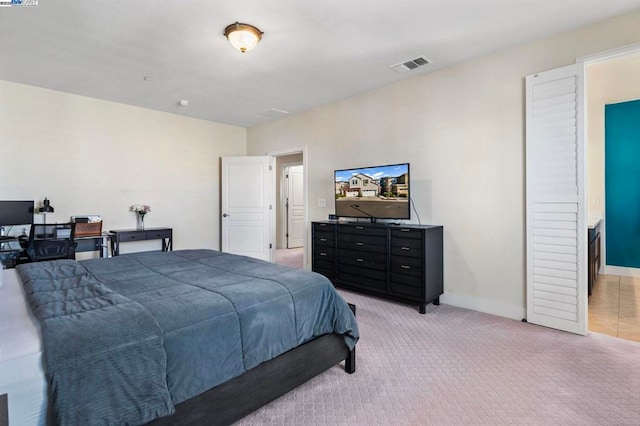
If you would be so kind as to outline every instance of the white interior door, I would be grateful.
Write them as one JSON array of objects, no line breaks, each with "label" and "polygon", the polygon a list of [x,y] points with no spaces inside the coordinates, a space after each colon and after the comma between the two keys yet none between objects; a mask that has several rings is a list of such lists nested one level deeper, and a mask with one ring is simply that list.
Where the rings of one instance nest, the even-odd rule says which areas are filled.
[{"label": "white interior door", "polygon": [[572,65],[558,69],[527,76],[526,81],[526,150],[527,202],[526,215],[527,243],[527,321],[532,323],[580,334],[587,334],[587,240],[585,174],[585,154],[583,132],[583,67]]},{"label": "white interior door", "polygon": [[304,184],[303,165],[289,166],[287,175],[287,248],[291,248],[302,247],[305,229],[305,215],[304,192]]},{"label": "white interior door", "polygon": [[273,177],[271,157],[250,157],[222,157],[221,196],[221,208],[222,216],[221,221],[222,251],[272,261],[272,256],[271,226],[273,201],[272,197]]}]

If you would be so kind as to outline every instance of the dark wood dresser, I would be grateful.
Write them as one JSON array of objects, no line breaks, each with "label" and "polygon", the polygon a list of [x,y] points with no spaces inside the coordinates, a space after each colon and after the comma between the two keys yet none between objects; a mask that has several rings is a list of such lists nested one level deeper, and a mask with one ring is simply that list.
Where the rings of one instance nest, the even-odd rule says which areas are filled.
[{"label": "dark wood dresser", "polygon": [[312,223],[312,270],[328,277],[335,286],[403,302],[417,304],[421,313],[425,313],[427,303],[439,304],[439,297],[443,292],[443,227],[427,225],[398,225],[352,222],[321,221]]}]

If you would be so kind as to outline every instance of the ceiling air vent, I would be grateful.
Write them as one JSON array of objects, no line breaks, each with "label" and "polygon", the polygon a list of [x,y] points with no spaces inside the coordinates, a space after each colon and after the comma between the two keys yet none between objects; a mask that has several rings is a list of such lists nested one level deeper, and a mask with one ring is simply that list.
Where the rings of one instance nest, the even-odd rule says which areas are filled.
[{"label": "ceiling air vent", "polygon": [[425,57],[423,56],[410,60],[394,65],[390,66],[391,69],[399,73],[404,73],[408,72],[424,66],[430,64],[432,61]]}]

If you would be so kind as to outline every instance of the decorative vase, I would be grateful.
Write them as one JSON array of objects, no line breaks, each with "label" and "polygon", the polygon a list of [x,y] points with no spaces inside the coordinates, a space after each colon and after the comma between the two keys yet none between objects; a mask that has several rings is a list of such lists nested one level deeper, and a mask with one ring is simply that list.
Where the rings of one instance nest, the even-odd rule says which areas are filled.
[{"label": "decorative vase", "polygon": [[142,214],[137,214],[137,222],[136,226],[137,230],[144,230],[144,215]]}]

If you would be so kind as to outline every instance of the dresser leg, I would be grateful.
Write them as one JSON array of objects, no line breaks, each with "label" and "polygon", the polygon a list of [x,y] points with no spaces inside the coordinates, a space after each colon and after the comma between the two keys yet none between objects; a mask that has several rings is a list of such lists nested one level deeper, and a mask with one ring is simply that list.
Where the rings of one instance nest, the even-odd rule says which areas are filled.
[{"label": "dresser leg", "polygon": [[435,298],[433,302],[433,304],[437,306],[440,305],[439,296]]},{"label": "dresser leg", "polygon": [[425,305],[424,303],[419,305],[419,313],[422,314],[426,314],[426,303]]}]

